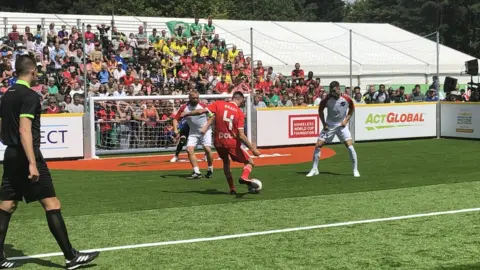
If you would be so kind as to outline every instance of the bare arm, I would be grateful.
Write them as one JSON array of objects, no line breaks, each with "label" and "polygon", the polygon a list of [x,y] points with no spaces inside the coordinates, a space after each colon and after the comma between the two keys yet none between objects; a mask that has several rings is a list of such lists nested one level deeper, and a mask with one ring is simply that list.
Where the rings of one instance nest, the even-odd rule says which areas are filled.
[{"label": "bare arm", "polygon": [[178,123],[177,119],[174,118],[173,121],[173,126],[175,134],[179,133],[178,132]]},{"label": "bare arm", "polygon": [[324,101],[323,99],[319,106],[319,117],[322,124],[325,130],[326,127],[328,130],[328,126],[326,125],[324,111],[326,107],[326,98]]},{"label": "bare arm", "polygon": [[346,123],[348,123],[353,114],[355,110],[355,108],[354,104],[352,100],[349,100],[349,110],[347,115],[345,119]]},{"label": "bare arm", "polygon": [[36,166],[36,162],[33,147],[32,125],[32,120],[27,118],[28,117],[21,117],[20,120],[20,126],[19,131],[21,139],[21,143],[25,152],[27,158],[29,163],[29,165]]},{"label": "bare arm", "polygon": [[256,151],[256,148],[254,147],[253,146],[245,134],[244,129],[239,127],[237,136],[243,144],[248,147],[248,149],[252,151],[252,152]]}]

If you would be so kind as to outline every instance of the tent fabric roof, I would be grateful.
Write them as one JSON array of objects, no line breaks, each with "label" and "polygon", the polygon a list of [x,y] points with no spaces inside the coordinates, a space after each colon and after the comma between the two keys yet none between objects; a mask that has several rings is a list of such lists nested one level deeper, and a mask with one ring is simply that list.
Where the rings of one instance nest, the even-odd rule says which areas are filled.
[{"label": "tent fabric roof", "polygon": [[[344,23],[318,22],[287,22],[253,21],[213,20],[217,33],[230,44],[234,44],[247,55],[251,55],[251,27],[253,40],[253,59],[262,61],[265,66],[272,66],[276,72],[280,72],[288,75],[294,68],[295,63],[300,63],[302,68],[306,71],[313,71],[315,75],[348,76],[350,71],[350,30],[352,30],[352,71],[354,75],[435,74],[436,70],[436,42],[419,36],[389,24]],[[7,18],[7,30],[10,31],[12,24],[17,24],[20,30],[29,25],[32,29],[44,19],[46,29],[52,21],[58,26],[64,24],[70,27],[82,23],[94,25],[111,22],[112,16],[78,15],[17,13],[0,12],[0,18]],[[165,22],[174,20],[193,22],[193,18],[168,18],[125,16],[115,16],[115,24],[120,31],[127,33],[136,32],[139,26],[146,22],[148,33],[154,28],[160,31],[166,28]],[[464,63],[473,57],[448,47],[440,45],[440,74],[458,74],[464,70]]]}]

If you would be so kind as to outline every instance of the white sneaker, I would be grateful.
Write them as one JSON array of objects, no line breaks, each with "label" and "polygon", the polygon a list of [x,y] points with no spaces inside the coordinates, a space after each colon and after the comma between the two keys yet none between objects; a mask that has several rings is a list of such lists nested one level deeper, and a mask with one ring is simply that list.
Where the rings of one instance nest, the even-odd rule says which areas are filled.
[{"label": "white sneaker", "polygon": [[312,177],[318,175],[319,175],[319,173],[318,169],[313,169],[305,176],[308,177]]},{"label": "white sneaker", "polygon": [[169,161],[172,163],[174,163],[178,161],[178,157],[176,156],[175,156]]},{"label": "white sneaker", "polygon": [[360,174],[358,170],[354,170],[353,173],[354,177],[360,177]]}]

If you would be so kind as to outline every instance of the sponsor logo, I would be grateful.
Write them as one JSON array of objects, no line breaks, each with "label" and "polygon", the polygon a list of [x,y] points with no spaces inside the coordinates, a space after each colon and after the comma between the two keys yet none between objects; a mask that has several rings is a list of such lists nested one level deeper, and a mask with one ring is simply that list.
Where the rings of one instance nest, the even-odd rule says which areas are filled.
[{"label": "sponsor logo", "polygon": [[233,139],[233,136],[229,133],[225,133],[219,132],[218,134],[218,138],[221,139]]},{"label": "sponsor logo", "polygon": [[64,144],[66,139],[66,134],[69,130],[41,130],[41,144]]},{"label": "sponsor logo", "polygon": [[457,114],[457,125],[456,132],[459,133],[474,133],[474,130],[472,124],[472,120],[473,114],[469,111],[462,111]]},{"label": "sponsor logo", "polygon": [[320,125],[319,116],[315,114],[311,114],[307,115],[289,115],[289,138],[307,138],[318,137],[320,132]]},{"label": "sponsor logo", "polygon": [[367,131],[370,131],[378,129],[401,127],[415,126],[421,124],[425,121],[423,113],[394,113],[393,112],[386,114],[374,114],[372,113],[368,115],[365,122]]}]

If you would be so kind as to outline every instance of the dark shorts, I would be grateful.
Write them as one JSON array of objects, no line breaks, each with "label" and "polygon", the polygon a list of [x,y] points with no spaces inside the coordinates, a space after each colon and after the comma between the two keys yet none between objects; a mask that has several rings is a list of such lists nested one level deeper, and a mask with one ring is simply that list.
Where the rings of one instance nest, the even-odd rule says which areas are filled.
[{"label": "dark shorts", "polygon": [[50,172],[39,148],[34,146],[34,151],[37,167],[39,174],[39,179],[37,182],[33,182],[28,178],[29,174],[29,165],[28,160],[21,146],[19,147],[7,147],[4,155],[3,166],[3,176],[0,191],[0,200],[5,201],[21,201],[23,200],[28,203],[56,196]]},{"label": "dark shorts", "polygon": [[246,151],[239,146],[240,147],[232,148],[228,148],[216,147],[216,150],[219,156],[222,160],[228,159],[229,157],[234,161],[240,163],[247,164],[250,159],[250,157]]},{"label": "dark shorts", "polygon": [[183,136],[188,137],[189,135],[189,128],[188,124],[184,124],[180,129],[180,134],[181,138]]}]

